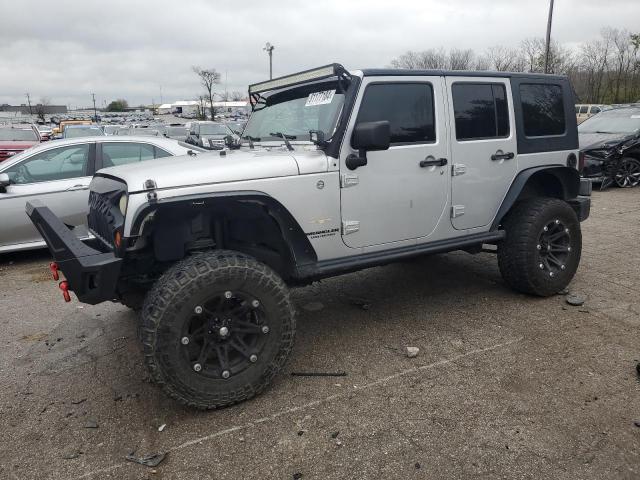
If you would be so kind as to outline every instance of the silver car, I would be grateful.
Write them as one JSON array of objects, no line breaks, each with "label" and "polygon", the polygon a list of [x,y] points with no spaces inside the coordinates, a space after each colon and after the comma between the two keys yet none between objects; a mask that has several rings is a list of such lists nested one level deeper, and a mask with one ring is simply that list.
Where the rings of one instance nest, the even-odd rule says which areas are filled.
[{"label": "silver car", "polygon": [[197,147],[162,137],[103,137],[68,139],[44,143],[23,152],[0,164],[0,253],[46,247],[45,243],[25,213],[25,202],[36,199],[40,200],[59,216],[66,225],[73,229],[79,238],[89,238],[88,231],[85,225],[88,208],[88,187],[94,173],[101,168],[121,165],[160,158],[204,151]]}]

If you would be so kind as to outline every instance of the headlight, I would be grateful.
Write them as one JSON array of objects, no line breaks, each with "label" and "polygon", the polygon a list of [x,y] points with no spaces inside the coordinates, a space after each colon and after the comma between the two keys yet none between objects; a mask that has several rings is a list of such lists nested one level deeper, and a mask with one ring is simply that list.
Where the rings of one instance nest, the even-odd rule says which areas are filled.
[{"label": "headlight", "polygon": [[120,197],[119,202],[119,208],[123,216],[125,215],[127,207],[128,201],[128,197],[126,193]]}]

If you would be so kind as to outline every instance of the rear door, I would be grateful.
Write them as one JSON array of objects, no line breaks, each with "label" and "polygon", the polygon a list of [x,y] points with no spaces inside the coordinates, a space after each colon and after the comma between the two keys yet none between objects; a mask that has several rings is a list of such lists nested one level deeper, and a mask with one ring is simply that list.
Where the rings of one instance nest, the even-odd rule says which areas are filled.
[{"label": "rear door", "polygon": [[494,77],[454,77],[446,79],[449,99],[449,119],[451,132],[452,182],[452,224],[455,229],[461,230],[487,226],[493,219],[517,171],[517,147],[513,109],[513,103],[509,79]]},{"label": "rear door", "polygon": [[97,153],[97,161],[96,163],[97,169],[117,166],[171,156],[172,154],[154,145],[143,142],[98,142]]},{"label": "rear door", "polygon": [[64,223],[71,227],[79,227],[77,234],[83,237],[87,232],[85,227],[88,208],[88,188],[93,173],[95,154],[95,143],[85,143],[53,148],[40,152],[2,170],[2,174],[7,172],[13,183],[7,187],[5,192],[0,192],[0,210],[2,214],[2,221],[0,225],[0,247],[40,241],[41,237],[25,213],[26,202],[37,199],[52,210]]}]

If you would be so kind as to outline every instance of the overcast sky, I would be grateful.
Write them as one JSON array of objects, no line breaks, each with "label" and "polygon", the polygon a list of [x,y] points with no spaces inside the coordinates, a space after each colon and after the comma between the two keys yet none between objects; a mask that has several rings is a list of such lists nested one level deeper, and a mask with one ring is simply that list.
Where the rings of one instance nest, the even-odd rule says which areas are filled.
[{"label": "overcast sky", "polygon": [[[516,46],[522,38],[545,35],[548,0],[366,0],[304,1],[298,0],[244,1],[200,0],[179,1],[155,0],[58,0],[46,3],[38,0],[0,0],[0,103],[25,104],[25,92],[29,92],[34,102],[46,95],[54,103],[74,106],[91,105],[90,93],[95,91],[99,107],[116,98],[125,98],[133,105],[160,101],[160,91],[165,102],[195,98],[201,91],[190,66],[213,67],[222,73],[221,91],[227,78],[227,90],[246,90],[247,84],[268,78],[268,56],[262,49],[267,40],[274,45],[274,77],[333,62],[343,63],[347,68],[382,67],[407,50],[420,50],[434,47],[483,49],[497,44]],[[552,35],[559,42],[572,45],[595,38],[603,26],[640,31],[640,0],[556,0]]]}]

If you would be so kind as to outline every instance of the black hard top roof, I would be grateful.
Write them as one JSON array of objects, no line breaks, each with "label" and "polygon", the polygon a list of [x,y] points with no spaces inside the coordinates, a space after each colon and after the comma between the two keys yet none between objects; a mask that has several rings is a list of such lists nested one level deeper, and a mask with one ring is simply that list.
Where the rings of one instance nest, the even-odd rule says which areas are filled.
[{"label": "black hard top roof", "polygon": [[507,77],[526,78],[533,78],[542,80],[559,79],[566,79],[566,76],[536,73],[516,72],[483,71],[447,70],[424,70],[394,69],[388,68],[386,69],[363,69],[362,71],[364,76],[454,76],[477,77],[498,77],[503,78]]}]

